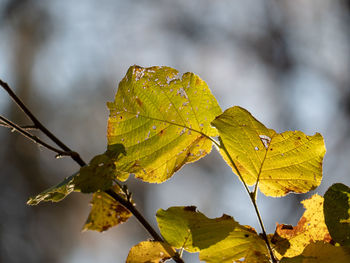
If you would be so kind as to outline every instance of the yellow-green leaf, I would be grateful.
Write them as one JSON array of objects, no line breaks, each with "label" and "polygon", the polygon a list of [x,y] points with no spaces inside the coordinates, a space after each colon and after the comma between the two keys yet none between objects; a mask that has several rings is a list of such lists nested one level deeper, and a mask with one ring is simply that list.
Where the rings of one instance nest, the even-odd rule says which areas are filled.
[{"label": "yellow-green leaf", "polygon": [[260,238],[252,228],[239,225],[232,217],[225,215],[219,218],[210,219],[201,213],[196,211],[196,207],[172,207],[166,210],[160,209],[157,213],[157,221],[162,235],[167,242],[172,246],[176,248],[183,248],[187,251],[192,252],[200,252],[199,259],[208,262],[232,262],[244,258],[251,258],[251,253],[255,253],[259,255],[268,255],[264,241]]},{"label": "yellow-green leaf", "polygon": [[74,191],[74,187],[73,180],[75,175],[76,177],[76,174],[66,178],[60,183],[50,188],[35,196],[30,198],[27,202],[28,205],[36,205],[43,201],[47,202],[48,201],[55,202],[59,202],[72,192]]},{"label": "yellow-green leaf", "polygon": [[303,204],[306,210],[299,221],[297,226],[293,227],[289,225],[277,224],[276,230],[274,236],[272,239],[272,243],[274,244],[275,254],[278,258],[285,257],[293,257],[301,254],[305,247],[312,242],[321,241],[330,242],[331,238],[324,220],[323,207],[323,197],[316,194],[309,199],[302,201]]},{"label": "yellow-green leaf", "polygon": [[100,190],[108,190],[112,185],[112,181],[118,171],[116,171],[114,162],[118,161],[121,155],[125,155],[125,147],[121,144],[110,144],[104,154],[95,156],[90,162],[89,165],[82,167],[79,172],[76,173],[71,176],[66,178],[58,184],[29,199],[26,204],[32,205],[36,205],[43,201],[49,201],[56,202],[60,201],[72,192],[75,191],[80,191],[84,193],[91,193]]},{"label": "yellow-green leaf", "polygon": [[193,162],[204,156],[211,151],[212,142],[204,136],[217,136],[216,128],[211,127],[210,123],[217,115],[221,114],[221,109],[205,82],[193,73],[186,73],[180,78],[177,70],[167,67],[159,67],[143,68],[136,66],[131,66],[120,84],[114,101],[107,104],[110,111],[108,123],[108,144],[123,143],[127,154],[116,163],[117,170],[125,173],[122,175],[118,175],[118,179],[126,179],[125,174],[134,173],[136,177],[148,182],[161,183],[169,178],[186,163]]},{"label": "yellow-green leaf", "polygon": [[108,146],[105,153],[94,157],[87,166],[82,167],[79,172],[74,178],[73,182],[74,186],[74,190],[79,191],[83,193],[93,193],[99,191],[104,191],[111,188],[114,179],[116,174],[121,173],[116,170],[115,164],[120,158],[122,156],[126,154],[125,147],[121,144],[113,144]]},{"label": "yellow-green leaf", "polygon": [[[91,203],[92,204],[92,208],[87,220],[82,230],[95,230],[101,232],[105,231],[111,227],[112,227],[127,221],[132,215],[126,208],[107,194],[103,192],[95,192],[93,196]],[[119,194],[123,194],[119,187],[116,185],[112,187],[114,191]]]},{"label": "yellow-green leaf", "polygon": [[90,162],[89,165],[82,167],[77,175],[74,179],[73,182],[75,190],[79,190],[83,193],[93,193],[99,191],[97,190],[103,191],[111,188],[115,174],[116,169],[115,168],[114,160],[104,154],[95,156]]},{"label": "yellow-green leaf", "polygon": [[[257,120],[246,110],[240,107],[236,106],[226,110],[223,114],[217,117],[212,123],[218,130],[222,141],[226,148],[227,152],[221,149],[221,154],[236,174],[240,174],[247,185],[254,185],[258,180],[260,191],[266,195],[276,197],[285,195],[290,192],[304,193],[316,188],[320,184],[322,177],[322,165],[325,148],[323,137],[318,133],[313,136],[308,136],[299,131],[287,131],[280,134],[271,129],[267,128]],[[230,159],[232,159],[234,166]]]},{"label": "yellow-green leaf", "polygon": [[296,257],[290,258],[284,258],[279,262],[284,263],[333,263],[331,262],[338,263],[350,263],[350,250],[348,247],[344,247],[334,246],[330,244],[321,242],[318,242],[309,244],[305,249],[302,254]]},{"label": "yellow-green leaf", "polygon": [[[261,253],[261,252],[254,249],[253,249],[249,251],[248,252],[246,256],[245,256],[244,260],[240,260],[239,262],[250,263],[271,263],[269,256],[266,254]],[[260,241],[259,242],[260,244]]]},{"label": "yellow-green leaf", "polygon": [[325,221],[331,236],[333,240],[344,246],[350,246],[350,188],[345,185],[340,183],[336,183],[331,186],[326,192],[324,196],[324,207]]},{"label": "yellow-green leaf", "polygon": [[242,226],[240,225],[232,231],[229,234],[225,239],[200,252],[200,260],[204,261],[208,263],[215,263],[220,262],[224,263],[239,262],[243,261],[249,263],[257,262],[262,263],[269,262],[268,257],[268,252],[266,246],[264,242],[257,234],[254,229],[248,226]]},{"label": "yellow-green leaf", "polygon": [[232,230],[239,225],[231,216],[224,215],[220,218],[211,219],[206,217],[204,214],[196,211],[196,207],[190,206],[188,207],[171,207],[166,210],[159,209],[157,215],[157,221],[162,235],[168,243],[176,248],[183,248],[190,252],[197,252],[210,246],[226,238]]},{"label": "yellow-green leaf", "polygon": [[154,263],[165,262],[166,260],[171,258],[175,255],[175,251],[170,246],[163,242],[149,241],[144,241],[131,248],[131,250],[130,250],[127,258],[126,263]]}]

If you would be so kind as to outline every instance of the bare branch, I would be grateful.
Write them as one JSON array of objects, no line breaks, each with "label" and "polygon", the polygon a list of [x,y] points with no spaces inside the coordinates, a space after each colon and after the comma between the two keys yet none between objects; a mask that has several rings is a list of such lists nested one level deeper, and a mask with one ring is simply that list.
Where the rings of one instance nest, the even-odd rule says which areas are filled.
[{"label": "bare branch", "polygon": [[[24,130],[28,131],[31,130],[38,130],[38,128],[33,125],[25,125],[23,126],[18,126],[20,127]],[[7,124],[3,122],[0,122],[0,126],[14,130],[13,129],[13,128]]]},{"label": "bare branch", "polygon": [[[8,84],[0,79],[0,84],[13,100],[17,105],[33,123],[35,127],[36,127],[52,140],[53,142],[63,150],[62,153],[69,152],[74,152],[47,129],[33,114],[17,96],[9,86]],[[85,166],[86,164],[81,158],[79,154],[76,154],[72,155],[68,155],[81,166]]]},{"label": "bare branch", "polygon": [[11,128],[15,131],[19,132],[22,135],[35,143],[40,145],[48,149],[57,153],[58,154],[64,154],[66,153],[46,143],[40,139],[36,136],[35,136],[23,129],[19,126],[11,121],[0,115],[0,120],[6,125]]}]

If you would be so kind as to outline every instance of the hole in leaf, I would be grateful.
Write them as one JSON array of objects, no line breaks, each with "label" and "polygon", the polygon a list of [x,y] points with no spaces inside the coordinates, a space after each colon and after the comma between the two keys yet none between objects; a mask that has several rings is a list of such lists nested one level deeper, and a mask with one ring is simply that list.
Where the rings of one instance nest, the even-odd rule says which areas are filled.
[{"label": "hole in leaf", "polygon": [[259,135],[260,138],[265,148],[268,149],[269,145],[271,141],[271,138],[269,136],[263,135]]}]

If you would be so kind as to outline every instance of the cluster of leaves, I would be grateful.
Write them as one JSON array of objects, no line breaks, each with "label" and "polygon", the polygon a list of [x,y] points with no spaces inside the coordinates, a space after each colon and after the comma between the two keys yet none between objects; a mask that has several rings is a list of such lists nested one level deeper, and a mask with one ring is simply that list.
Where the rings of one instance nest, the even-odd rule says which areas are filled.
[{"label": "cluster of leaves", "polygon": [[[299,131],[289,131],[278,133],[266,127],[252,116],[248,111],[238,106],[232,107],[223,112],[205,82],[193,73],[185,73],[181,78],[176,70],[168,67],[143,68],[133,65],[120,83],[114,102],[107,103],[110,112],[107,137],[108,147],[106,152],[93,158],[88,165],[72,176],[67,178],[63,182],[30,199],[27,204],[35,205],[43,201],[59,201],[72,192],[93,193],[92,209],[83,229],[104,231],[111,227],[126,221],[131,215],[130,211],[103,192],[110,189],[126,200],[131,201],[131,197],[120,182],[126,181],[131,173],[147,183],[163,183],[185,164],[196,161],[210,153],[214,143],[224,159],[241,181],[251,197],[252,203],[256,201],[257,188],[266,196],[281,197],[291,192],[298,193],[305,193],[314,189],[320,184],[322,177],[322,162],[326,150],[322,136],[318,133],[310,137]],[[195,207],[171,207],[166,210],[158,210],[156,217],[164,242],[156,241],[144,241],[132,248],[126,261],[131,263],[148,262],[161,262],[176,256],[175,251],[199,252],[199,259],[208,262],[269,262],[270,256],[266,244],[267,238],[271,244],[274,255],[281,262],[329,262],[330,258],[337,258],[337,262],[350,262],[350,188],[342,184],[336,184],[329,188],[324,197],[316,195],[302,202],[306,210],[296,227],[278,224],[275,233],[268,235],[265,239],[249,226],[241,225],[228,215],[212,219],[197,211]]]}]

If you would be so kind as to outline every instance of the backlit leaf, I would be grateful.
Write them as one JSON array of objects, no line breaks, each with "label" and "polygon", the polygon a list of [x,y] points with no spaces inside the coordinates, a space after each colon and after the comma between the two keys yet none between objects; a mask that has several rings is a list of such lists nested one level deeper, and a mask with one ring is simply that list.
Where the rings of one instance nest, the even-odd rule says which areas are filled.
[{"label": "backlit leaf", "polygon": [[74,191],[74,184],[72,183],[74,178],[75,174],[71,176],[66,178],[60,183],[48,189],[41,193],[36,196],[30,198],[27,202],[28,205],[36,205],[43,201],[59,202],[63,199],[69,194]]},{"label": "backlit leaf", "polygon": [[232,262],[246,257],[251,258],[251,253],[262,255],[268,255],[264,241],[256,234],[255,230],[249,227],[239,225],[232,217],[225,215],[219,218],[210,219],[201,213],[196,211],[196,207],[172,207],[166,210],[160,209],[157,213],[157,221],[162,235],[167,242],[176,248],[183,248],[187,251],[192,252],[200,252],[199,259],[208,262]]},{"label": "backlit leaf", "polygon": [[112,186],[115,175],[119,173],[116,169],[115,164],[121,157],[126,154],[124,146],[121,144],[113,144],[108,146],[107,151],[103,154],[95,156],[90,162],[87,166],[82,167],[79,172],[75,177],[73,181],[74,189],[82,192],[83,193],[93,193],[99,191],[104,191],[108,189]]},{"label": "backlit leaf", "polygon": [[168,259],[172,258],[175,254],[175,252],[170,246],[163,242],[149,241],[144,241],[133,247],[130,250],[127,258],[126,263],[156,263],[163,262]]},{"label": "backlit leaf", "polygon": [[330,187],[327,191],[324,196],[324,207],[325,221],[331,236],[334,240],[344,246],[350,246],[350,188],[345,185],[340,183],[336,183]]},{"label": "backlit leaf", "polygon": [[293,227],[289,225],[277,224],[276,230],[274,236],[271,241],[274,245],[275,253],[278,258],[285,257],[293,257],[301,254],[305,247],[312,242],[321,241],[330,242],[331,238],[324,220],[323,207],[323,197],[316,194],[309,199],[302,201],[303,204],[306,210],[299,221],[297,226]]},{"label": "backlit leaf", "polygon": [[115,168],[114,160],[104,154],[95,156],[90,162],[89,165],[82,167],[76,177],[74,178],[73,183],[76,190],[80,190],[83,193],[93,193],[99,191],[97,190],[103,191],[108,189],[112,186],[115,173],[116,169]]},{"label": "backlit leaf", "polygon": [[240,107],[236,106],[226,110],[223,114],[217,117],[212,123],[219,131],[220,137],[233,161],[236,167],[233,166],[229,158],[225,152],[221,149],[221,154],[236,174],[240,173],[246,184],[253,185],[258,181],[261,192],[266,195],[276,197],[285,195],[290,192],[304,193],[314,189],[320,184],[322,176],[322,163],[325,152],[325,147],[323,138],[318,132],[313,136],[308,136],[299,131],[289,131],[278,134],[273,130],[267,128],[257,120],[246,110]]},{"label": "backlit leaf", "polygon": [[[118,202],[114,200],[111,196],[103,192],[95,192],[93,196],[91,203],[92,204],[92,208],[87,220],[82,230],[95,230],[101,232],[105,231],[111,227],[112,227],[127,221],[132,215],[127,209]],[[123,194],[119,187],[116,184],[112,189],[117,193],[122,195]]]},{"label": "backlit leaf", "polygon": [[212,142],[203,135],[216,136],[217,132],[215,128],[211,127],[210,122],[222,112],[205,82],[193,73],[186,73],[180,78],[177,70],[167,67],[159,67],[143,68],[136,66],[131,66],[120,84],[114,101],[107,104],[110,111],[108,123],[108,144],[124,143],[127,154],[116,163],[116,169],[125,173],[121,175],[117,175],[120,180],[126,179],[125,174],[133,173],[139,178],[147,182],[160,183],[171,177],[173,173],[187,163],[196,161],[210,152],[212,147]]},{"label": "backlit leaf", "polygon": [[347,247],[340,247],[334,246],[330,244],[321,242],[318,242],[309,244],[305,249],[301,255],[291,258],[284,258],[279,262],[284,263],[329,263],[333,262],[338,263],[350,263],[350,249]]},{"label": "backlit leaf", "polygon": [[56,202],[60,201],[73,191],[80,191],[84,193],[91,193],[100,190],[107,190],[112,186],[112,182],[117,172],[115,168],[114,162],[118,161],[121,155],[125,155],[125,147],[121,144],[113,144],[108,146],[107,150],[104,154],[95,156],[88,165],[81,168],[80,171],[71,176],[66,178],[60,183],[29,199],[27,204],[32,205],[36,205],[43,201],[49,201]]},{"label": "backlit leaf", "polygon": [[269,262],[268,257],[268,252],[266,246],[264,242],[257,234],[254,229],[247,226],[242,226],[240,225],[232,231],[229,234],[225,239],[200,252],[200,260],[204,261],[208,263],[214,263],[221,262],[223,263],[240,262],[244,259],[243,262],[252,263],[257,262],[262,263]]},{"label": "backlit leaf", "polygon": [[254,249],[248,251],[246,256],[245,256],[244,260],[239,261],[239,262],[250,263],[271,263],[269,256],[266,254],[261,253],[261,252]]}]

